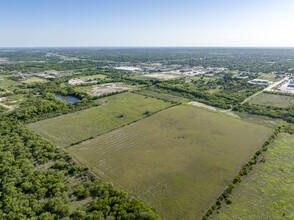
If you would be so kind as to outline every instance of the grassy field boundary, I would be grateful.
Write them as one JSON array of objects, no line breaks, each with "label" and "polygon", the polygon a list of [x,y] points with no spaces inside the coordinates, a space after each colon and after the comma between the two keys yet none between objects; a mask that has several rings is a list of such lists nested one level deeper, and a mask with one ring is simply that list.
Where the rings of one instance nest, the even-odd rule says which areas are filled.
[{"label": "grassy field boundary", "polygon": [[[147,97],[155,98],[163,101],[167,101],[172,103],[179,104],[184,103],[180,101],[171,101],[167,99],[157,96],[153,95],[151,95],[144,93],[140,90],[134,90],[136,91],[132,91],[130,92],[134,93]],[[164,94],[176,97],[180,99],[182,98],[183,100],[184,98],[177,96],[176,96],[166,93],[155,91],[151,90],[149,91],[154,92],[160,94]]]},{"label": "grassy field boundary", "polygon": [[117,129],[119,129],[123,127],[127,126],[134,123],[146,118],[147,118],[157,113],[162,111],[176,106],[182,104],[180,103],[172,103],[172,105],[165,108],[151,113],[147,115],[146,116],[131,122],[121,126],[122,127],[115,128],[108,131],[107,132],[96,135],[93,135],[90,137],[77,142],[71,144],[71,145],[64,147],[64,149],[68,149],[73,146],[77,145],[83,142],[88,140],[93,139],[106,133],[108,133]]},{"label": "grassy field boundary", "polygon": [[[242,177],[248,175],[258,161],[258,160],[263,153],[263,152],[267,151],[268,147],[267,146],[275,140],[275,139],[281,131],[282,127],[278,127],[273,133],[264,143],[256,152],[252,158],[245,164],[238,174],[228,186],[224,191],[218,198],[214,205],[206,212],[205,216],[202,217],[202,220],[207,220],[210,215],[211,215],[219,209],[221,208],[222,203],[226,202],[228,204],[232,204],[232,199],[228,198],[234,188],[236,184],[240,183],[242,181]],[[263,162],[262,160],[261,158],[261,162]]]}]

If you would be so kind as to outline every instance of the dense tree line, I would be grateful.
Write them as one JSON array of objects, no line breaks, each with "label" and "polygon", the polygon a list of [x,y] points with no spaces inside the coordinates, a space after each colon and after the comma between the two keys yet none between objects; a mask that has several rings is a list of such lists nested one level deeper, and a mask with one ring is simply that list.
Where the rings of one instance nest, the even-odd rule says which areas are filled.
[{"label": "dense tree line", "polygon": [[32,72],[42,72],[51,70],[62,71],[73,70],[77,70],[87,68],[92,68],[102,65],[98,63],[93,61],[76,60],[72,61],[49,60],[48,60],[44,59],[44,61],[42,62],[31,62],[11,63],[6,63],[2,64],[2,70],[5,72],[3,73],[11,71],[25,73]]},{"label": "dense tree line", "polygon": [[269,116],[269,117],[282,119],[288,122],[293,123],[294,123],[294,109],[293,107],[289,108],[285,108],[270,106],[265,106],[256,104],[252,104],[252,103],[247,102],[242,105],[238,105],[233,108],[234,111],[245,112],[246,112],[250,114],[260,115]]},{"label": "dense tree line", "polygon": [[250,84],[245,81],[241,80],[230,80],[226,81],[225,79],[218,79],[215,83],[222,86],[221,90],[215,93],[210,93],[206,91],[208,87],[202,87],[201,84],[194,87],[190,87],[183,83],[179,84],[177,81],[165,82],[160,83],[156,84],[157,88],[169,93],[176,95],[205,103],[213,106],[225,109],[229,109],[236,105],[240,103],[248,97],[259,91],[264,88],[262,86],[254,85]]},{"label": "dense tree line", "polygon": [[25,102],[21,104],[20,108],[14,110],[6,114],[9,118],[13,118],[27,123],[35,121],[68,113],[80,110],[94,106],[97,106],[97,104],[94,104],[92,100],[84,99],[78,101],[74,104],[68,104],[60,99],[56,98],[54,94],[49,93],[39,96],[29,96]]},{"label": "dense tree line", "polygon": [[1,105],[0,106],[0,113],[5,111],[7,109]]},{"label": "dense tree line", "polygon": [[[124,192],[117,190],[110,184],[97,179],[89,173],[86,169],[75,163],[67,153],[58,149],[53,145],[26,128],[23,124],[18,121],[2,117],[0,120],[0,175],[0,219],[7,219],[90,219],[154,219],[158,218],[151,210],[147,208],[139,201],[135,199],[130,199],[128,195]],[[78,202],[82,200],[86,202]]]},{"label": "dense tree line", "polygon": [[292,93],[286,93],[275,91],[264,91],[264,93],[269,94],[278,95],[285,96],[289,96],[294,97],[294,94]]}]

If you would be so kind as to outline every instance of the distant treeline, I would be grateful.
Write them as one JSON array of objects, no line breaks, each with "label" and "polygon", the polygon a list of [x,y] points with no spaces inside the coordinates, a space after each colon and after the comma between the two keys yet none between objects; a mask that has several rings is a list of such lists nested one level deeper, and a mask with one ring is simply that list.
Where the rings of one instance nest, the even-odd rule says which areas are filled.
[{"label": "distant treeline", "polygon": [[[220,67],[224,67],[230,70],[235,70],[253,72],[257,73],[261,72],[266,73],[274,72],[283,73],[287,72],[294,73],[294,50],[285,48],[276,49],[268,48],[42,48],[38,48],[37,50],[25,48],[14,49],[13,51],[0,51],[0,57],[6,57],[11,61],[42,61],[42,63],[36,63],[27,64],[23,63],[3,64],[4,71],[23,71],[61,70],[66,70],[82,68],[86,68],[116,64],[122,62],[126,62],[131,65],[141,63],[160,62],[164,64],[186,66]],[[79,60],[65,60],[61,57],[77,58]],[[46,53],[55,53],[61,56],[52,55],[50,56]]]}]

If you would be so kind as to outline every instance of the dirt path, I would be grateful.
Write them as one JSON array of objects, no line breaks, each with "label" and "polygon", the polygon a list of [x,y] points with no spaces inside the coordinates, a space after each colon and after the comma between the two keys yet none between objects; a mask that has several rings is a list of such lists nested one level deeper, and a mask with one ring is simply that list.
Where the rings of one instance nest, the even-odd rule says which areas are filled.
[{"label": "dirt path", "polygon": [[209,109],[213,111],[217,111],[228,115],[236,118],[240,118],[236,113],[235,115],[232,111],[231,113],[232,109],[224,110],[218,109],[212,106],[207,105],[203,103],[195,101],[193,101],[188,103],[189,104],[197,107],[201,107]]},{"label": "dirt path", "polygon": [[0,99],[0,105],[8,109],[8,111],[11,111],[15,109],[16,107],[17,106],[13,106],[7,105],[3,103],[1,103],[1,102],[6,100],[8,98],[6,97],[1,97]]},{"label": "dirt path", "polygon": [[187,103],[194,106],[206,108],[214,111],[218,111],[217,110],[215,107],[207,105],[203,103],[195,101],[194,101]]}]

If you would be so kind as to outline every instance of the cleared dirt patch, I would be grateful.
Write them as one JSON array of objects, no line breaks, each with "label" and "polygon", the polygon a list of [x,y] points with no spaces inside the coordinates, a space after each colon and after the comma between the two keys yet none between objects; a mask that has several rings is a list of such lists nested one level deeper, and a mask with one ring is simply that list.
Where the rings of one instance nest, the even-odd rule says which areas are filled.
[{"label": "cleared dirt patch", "polygon": [[71,79],[70,81],[69,79],[69,84],[72,85],[78,85],[83,84],[96,83],[99,81],[97,80],[82,79]]},{"label": "cleared dirt patch", "polygon": [[96,83],[103,79],[105,79],[107,76],[100,74],[96,75],[94,75],[81,77],[72,79],[70,79],[68,83],[71,85],[78,85],[85,84]]},{"label": "cleared dirt patch", "polygon": [[108,84],[104,84],[92,86],[92,88],[91,89],[87,91],[87,93],[93,96],[100,96],[107,93],[118,92],[128,90],[133,88],[133,86],[127,85],[123,83],[106,83]]},{"label": "cleared dirt patch", "polygon": [[214,107],[207,105],[206,104],[195,101],[191,102],[188,103],[188,104],[199,107],[201,107],[215,111],[216,111],[218,110]]},{"label": "cleared dirt patch", "polygon": [[[6,97],[1,97],[0,99],[0,105],[8,109],[8,111],[11,111],[15,109],[16,107],[17,109],[17,106],[7,105],[3,103],[1,103],[1,102],[6,100],[8,98]],[[17,101],[13,101],[10,103],[14,103]]]}]

